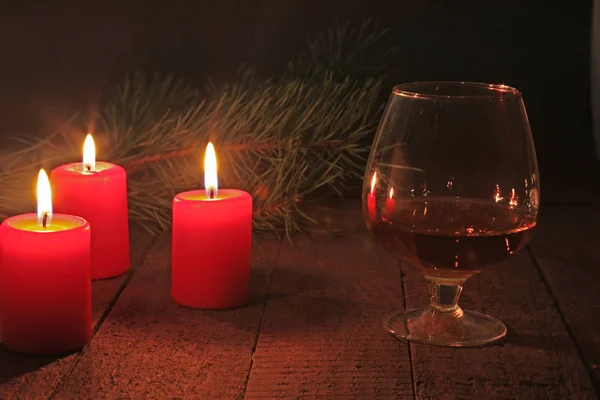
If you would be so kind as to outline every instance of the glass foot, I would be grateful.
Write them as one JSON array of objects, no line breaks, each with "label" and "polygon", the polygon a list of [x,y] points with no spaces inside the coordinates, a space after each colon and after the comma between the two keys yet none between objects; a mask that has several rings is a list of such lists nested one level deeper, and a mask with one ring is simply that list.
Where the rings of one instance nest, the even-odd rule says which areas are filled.
[{"label": "glass foot", "polygon": [[384,318],[383,323],[384,328],[393,336],[401,340],[432,345],[455,347],[461,347],[480,346],[497,340],[505,336],[507,331],[505,325],[500,321],[490,316],[481,313],[470,311],[465,311],[458,307],[448,311],[441,311],[432,307],[396,311]]}]

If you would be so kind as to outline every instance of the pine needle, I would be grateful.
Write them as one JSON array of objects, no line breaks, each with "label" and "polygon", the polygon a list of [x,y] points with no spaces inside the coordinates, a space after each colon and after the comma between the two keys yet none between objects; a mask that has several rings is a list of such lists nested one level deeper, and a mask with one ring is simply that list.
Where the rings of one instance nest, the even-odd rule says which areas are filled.
[{"label": "pine needle", "polygon": [[128,172],[130,218],[155,234],[170,228],[172,199],[177,192],[203,188],[202,156],[208,140],[214,142],[220,162],[219,186],[243,189],[251,193],[254,201],[253,219],[255,232],[260,235],[292,235],[316,221],[301,211],[301,204],[326,188],[333,193],[340,192],[349,178],[362,174],[368,150],[364,139],[373,134],[379,115],[380,75],[395,53],[393,48],[379,48],[386,32],[370,21],[357,28],[339,25],[310,42],[307,50],[296,58],[281,78],[260,80],[250,68],[243,69],[235,82],[219,87],[209,82],[204,94],[171,75],[147,76],[137,73],[124,80],[96,114],[78,124],[73,123],[51,136],[39,141],[26,140],[27,148],[0,157],[0,219],[16,213],[33,211],[33,182],[37,168],[42,165],[48,168],[81,159],[79,153],[85,132],[93,130],[100,158],[124,166]]}]

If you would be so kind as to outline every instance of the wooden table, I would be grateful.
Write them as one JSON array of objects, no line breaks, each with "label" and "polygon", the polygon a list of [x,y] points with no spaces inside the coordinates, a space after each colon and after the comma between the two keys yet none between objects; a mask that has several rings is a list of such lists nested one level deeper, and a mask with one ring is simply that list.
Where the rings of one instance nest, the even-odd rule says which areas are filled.
[{"label": "wooden table", "polygon": [[90,345],[79,352],[61,357],[38,357],[15,354],[2,348],[0,354],[0,399],[175,398],[208,399],[335,398],[369,398],[596,399],[600,388],[600,208],[587,205],[554,205],[543,207],[540,221],[532,244],[509,262],[491,268],[467,282],[460,305],[497,316],[508,325],[509,335],[501,342],[481,348],[456,349],[407,344],[393,339],[379,326],[383,315],[396,308],[420,306],[427,302],[426,282],[413,268],[403,266],[375,244],[364,227],[358,202],[351,202],[338,209],[322,207],[318,210],[326,223],[310,236],[296,237],[294,247],[286,241],[262,240],[254,250],[252,299],[249,305],[237,310],[207,311],[179,307],[170,300],[170,235],[153,238],[136,229],[132,233],[133,268],[126,276],[93,283],[95,335]]}]

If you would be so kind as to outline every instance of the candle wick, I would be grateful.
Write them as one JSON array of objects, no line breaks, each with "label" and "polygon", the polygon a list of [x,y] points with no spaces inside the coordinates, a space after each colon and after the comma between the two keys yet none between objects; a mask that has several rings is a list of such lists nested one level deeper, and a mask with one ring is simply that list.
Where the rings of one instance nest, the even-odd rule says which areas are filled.
[{"label": "candle wick", "polygon": [[214,199],[216,196],[216,192],[214,188],[210,188],[212,189],[209,189],[209,197],[210,199]]},{"label": "candle wick", "polygon": [[86,169],[87,171],[91,171],[91,165],[87,164],[89,165],[86,165]]},{"label": "candle wick", "polygon": [[46,228],[47,227],[48,213],[49,212],[45,212],[43,215],[42,220],[42,224],[43,228]]}]

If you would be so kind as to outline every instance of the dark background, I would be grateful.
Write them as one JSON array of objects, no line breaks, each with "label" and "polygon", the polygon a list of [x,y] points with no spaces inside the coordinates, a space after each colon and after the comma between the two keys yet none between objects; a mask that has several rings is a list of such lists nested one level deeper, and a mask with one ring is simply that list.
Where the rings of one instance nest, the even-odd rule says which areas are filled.
[{"label": "dark background", "polygon": [[254,65],[260,75],[266,76],[283,70],[288,60],[305,46],[307,39],[339,21],[375,18],[391,30],[392,41],[399,50],[394,74],[396,83],[418,80],[464,80],[503,83],[517,87],[524,93],[543,175],[566,179],[565,164],[583,171],[593,164],[593,146],[589,106],[589,78],[592,1],[555,2],[506,0],[501,2],[422,0],[369,1],[361,0],[273,0],[237,1],[199,0],[181,2],[175,1],[128,5],[118,2],[48,2],[40,4],[25,1],[11,7],[0,5],[0,136],[24,133],[34,135],[47,133],[59,125],[76,110],[86,109],[100,102],[106,91],[126,73],[138,70],[176,72],[193,81],[202,82],[209,77],[218,81],[232,78],[241,63]]}]

